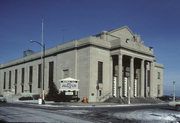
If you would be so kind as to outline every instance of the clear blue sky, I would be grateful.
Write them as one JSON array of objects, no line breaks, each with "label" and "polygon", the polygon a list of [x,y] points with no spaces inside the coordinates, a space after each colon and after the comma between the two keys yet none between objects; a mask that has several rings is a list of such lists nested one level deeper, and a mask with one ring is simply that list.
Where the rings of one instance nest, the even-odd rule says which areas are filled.
[{"label": "clear blue sky", "polygon": [[27,49],[31,49],[35,51],[40,51],[40,47],[34,44],[30,44],[27,40],[34,40],[41,41],[41,19],[45,18],[44,27],[45,31],[44,34],[45,42],[48,49],[64,42],[96,34],[104,30],[109,30],[118,28],[127,25],[133,32],[142,36],[142,40],[144,40],[146,46],[153,46],[155,51],[157,62],[164,64],[165,68],[164,73],[164,88],[165,94],[172,94],[172,81],[176,81],[176,92],[180,97],[180,25],[180,0],[0,0],[0,64],[19,58],[23,56],[23,51]]}]

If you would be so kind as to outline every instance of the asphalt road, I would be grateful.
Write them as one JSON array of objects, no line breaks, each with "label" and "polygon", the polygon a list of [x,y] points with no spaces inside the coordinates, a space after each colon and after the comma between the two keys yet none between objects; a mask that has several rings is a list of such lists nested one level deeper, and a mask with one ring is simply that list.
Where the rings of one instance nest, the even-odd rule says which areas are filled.
[{"label": "asphalt road", "polygon": [[[127,114],[132,112],[143,111],[151,110],[154,112],[161,110],[163,112],[172,112],[179,113],[172,108],[171,108],[166,105],[145,105],[143,106],[117,107],[76,107],[60,106],[62,107],[54,106],[44,106],[35,104],[31,105],[27,104],[7,103],[5,104],[0,104],[0,122],[60,122],[67,123],[65,122],[75,123],[73,122],[79,123],[83,123],[87,122],[87,123],[91,122],[102,123],[113,123],[128,122],[126,123],[133,122],[140,122],[140,120],[138,119],[131,119],[127,117],[126,118],[122,118],[116,115],[119,113],[123,114]],[[165,122],[162,120],[158,121],[161,122]]]}]

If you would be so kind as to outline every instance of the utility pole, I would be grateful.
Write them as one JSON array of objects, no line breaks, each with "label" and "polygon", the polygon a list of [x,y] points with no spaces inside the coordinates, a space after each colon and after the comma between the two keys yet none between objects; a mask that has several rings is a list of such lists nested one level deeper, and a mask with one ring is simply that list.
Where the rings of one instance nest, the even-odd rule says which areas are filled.
[{"label": "utility pole", "polygon": [[175,102],[175,81],[173,81],[173,102]]}]

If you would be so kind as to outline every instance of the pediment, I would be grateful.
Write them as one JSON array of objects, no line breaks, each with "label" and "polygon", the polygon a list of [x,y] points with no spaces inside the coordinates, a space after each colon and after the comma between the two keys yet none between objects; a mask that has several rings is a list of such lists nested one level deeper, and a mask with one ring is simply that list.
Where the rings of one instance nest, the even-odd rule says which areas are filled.
[{"label": "pediment", "polygon": [[109,31],[110,34],[118,37],[122,39],[122,40],[125,39],[123,40],[128,39],[132,39],[134,35],[134,33],[126,26],[124,26],[124,27]]}]

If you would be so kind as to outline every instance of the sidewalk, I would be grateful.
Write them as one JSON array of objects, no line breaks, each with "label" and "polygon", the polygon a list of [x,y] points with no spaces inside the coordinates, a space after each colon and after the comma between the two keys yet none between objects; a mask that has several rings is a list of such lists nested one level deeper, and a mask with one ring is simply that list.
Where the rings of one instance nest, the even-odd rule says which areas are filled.
[{"label": "sidewalk", "polygon": [[81,108],[85,107],[84,108],[88,107],[86,108],[91,107],[97,107],[101,108],[106,107],[120,107],[135,106],[151,105],[162,105],[167,103],[151,104],[123,104],[113,103],[97,102],[88,103],[76,102],[59,102],[49,101],[45,101],[45,104],[38,104],[38,100],[27,100],[23,101],[17,100],[15,100],[11,103],[19,103],[33,105],[43,106],[50,107],[83,107]]}]

